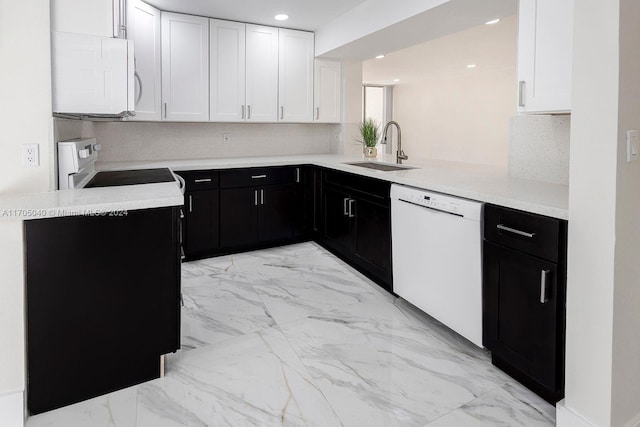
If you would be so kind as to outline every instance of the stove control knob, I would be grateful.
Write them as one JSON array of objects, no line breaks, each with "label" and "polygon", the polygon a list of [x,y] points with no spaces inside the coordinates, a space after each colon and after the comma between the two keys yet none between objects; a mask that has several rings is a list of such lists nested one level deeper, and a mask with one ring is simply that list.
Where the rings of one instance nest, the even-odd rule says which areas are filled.
[{"label": "stove control knob", "polygon": [[90,156],[90,152],[89,149],[82,149],[78,151],[78,154],[81,159],[89,158],[88,157]]},{"label": "stove control knob", "polygon": [[101,144],[94,144],[93,147],[94,151],[100,151],[102,148]]}]

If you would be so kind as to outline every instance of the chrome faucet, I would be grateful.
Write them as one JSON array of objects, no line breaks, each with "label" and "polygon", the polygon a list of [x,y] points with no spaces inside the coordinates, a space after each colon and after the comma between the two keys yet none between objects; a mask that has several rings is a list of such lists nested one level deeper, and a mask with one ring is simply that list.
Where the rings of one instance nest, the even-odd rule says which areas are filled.
[{"label": "chrome faucet", "polygon": [[401,132],[400,125],[395,121],[389,121],[385,126],[383,132],[383,140],[385,144],[387,141],[387,134],[388,130],[391,125],[395,125],[397,132],[397,139],[398,139],[397,143],[396,164],[402,164],[402,160],[407,160],[408,156],[404,152],[401,147]]}]

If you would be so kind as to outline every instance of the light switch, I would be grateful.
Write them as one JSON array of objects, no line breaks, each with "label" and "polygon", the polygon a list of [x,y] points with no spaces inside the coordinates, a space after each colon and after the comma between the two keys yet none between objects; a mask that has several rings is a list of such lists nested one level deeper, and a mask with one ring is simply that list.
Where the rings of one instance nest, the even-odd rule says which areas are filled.
[{"label": "light switch", "polygon": [[639,147],[639,130],[627,130],[627,162],[637,161],[639,156],[638,157]]}]

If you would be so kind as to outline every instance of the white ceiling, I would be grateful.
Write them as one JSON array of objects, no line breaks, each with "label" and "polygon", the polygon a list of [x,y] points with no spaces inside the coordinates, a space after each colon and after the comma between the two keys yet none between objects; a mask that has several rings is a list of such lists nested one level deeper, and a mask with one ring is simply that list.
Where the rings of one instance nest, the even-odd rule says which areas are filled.
[{"label": "white ceiling", "polygon": [[[367,0],[214,0],[144,0],[148,3],[161,10],[213,17],[223,19],[304,30],[314,31]],[[274,16],[283,12],[291,17],[286,21],[275,21]]]},{"label": "white ceiling", "polygon": [[[469,73],[495,73],[499,70],[511,69],[515,74],[517,42],[517,17],[513,15],[494,25],[480,25],[472,28],[387,54],[383,59],[371,59],[363,62],[363,80],[365,84],[392,85],[414,84],[426,79],[435,80],[445,80]],[[467,64],[476,64],[476,68],[468,69]],[[398,78],[400,82],[393,81]]]}]

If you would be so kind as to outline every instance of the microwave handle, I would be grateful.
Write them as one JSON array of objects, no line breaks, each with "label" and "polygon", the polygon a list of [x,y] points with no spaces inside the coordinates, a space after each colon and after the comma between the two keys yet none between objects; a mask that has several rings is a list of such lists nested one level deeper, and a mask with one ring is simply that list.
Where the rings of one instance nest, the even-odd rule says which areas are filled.
[{"label": "microwave handle", "polygon": [[127,112],[134,112],[135,110],[136,97],[135,96],[135,81],[136,77],[134,49],[134,44],[132,40],[127,40]]}]

